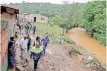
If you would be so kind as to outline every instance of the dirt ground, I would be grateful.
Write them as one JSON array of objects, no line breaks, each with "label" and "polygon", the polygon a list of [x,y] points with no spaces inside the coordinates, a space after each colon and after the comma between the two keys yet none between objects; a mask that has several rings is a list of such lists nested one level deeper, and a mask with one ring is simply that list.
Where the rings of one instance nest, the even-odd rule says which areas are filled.
[{"label": "dirt ground", "polygon": [[[92,71],[88,68],[85,68],[83,64],[79,62],[81,61],[80,60],[74,56],[74,58],[72,58],[70,57],[68,52],[69,50],[69,48],[70,46],[66,44],[62,45],[63,44],[52,44],[50,43],[47,48],[46,51],[46,55],[42,57],[41,58],[39,61],[38,66],[38,70],[36,71]],[[29,51],[28,53],[26,59],[27,57],[27,62],[26,60],[21,58],[20,55],[21,55],[21,51],[19,45],[17,45],[16,48],[16,58],[15,56],[16,60],[16,71],[34,71],[33,69],[34,65],[33,67],[34,64],[33,59],[30,58]]]}]

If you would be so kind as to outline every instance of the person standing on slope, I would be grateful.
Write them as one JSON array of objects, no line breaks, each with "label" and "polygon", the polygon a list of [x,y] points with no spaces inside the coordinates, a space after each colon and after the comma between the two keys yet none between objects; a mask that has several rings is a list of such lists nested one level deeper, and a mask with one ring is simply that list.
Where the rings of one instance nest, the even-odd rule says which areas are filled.
[{"label": "person standing on slope", "polygon": [[10,40],[8,46],[8,63],[10,64],[8,64],[10,68],[14,69],[15,65],[15,44],[14,37],[10,37]]},{"label": "person standing on slope", "polygon": [[23,36],[25,37],[20,40],[21,52],[21,56],[22,58],[26,57],[27,53],[28,40],[26,36]]},{"label": "person standing on slope", "polygon": [[48,36],[46,36],[46,37],[41,40],[41,41],[43,45],[43,55],[45,55],[46,49],[47,46],[50,41],[49,40]]},{"label": "person standing on slope", "polygon": [[35,34],[36,30],[36,26],[34,25],[32,29],[33,30],[33,34]]},{"label": "person standing on slope", "polygon": [[33,56],[34,64],[34,71],[38,70],[37,69],[38,62],[42,55],[43,48],[41,47],[40,38],[38,35],[36,38],[35,44],[31,49],[31,55]]}]

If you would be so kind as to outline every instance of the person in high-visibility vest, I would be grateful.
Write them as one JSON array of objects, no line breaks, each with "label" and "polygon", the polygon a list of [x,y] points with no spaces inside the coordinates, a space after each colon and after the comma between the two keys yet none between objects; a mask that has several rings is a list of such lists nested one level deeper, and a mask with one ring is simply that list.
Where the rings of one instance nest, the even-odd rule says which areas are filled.
[{"label": "person in high-visibility vest", "polygon": [[40,38],[38,35],[36,38],[35,44],[31,49],[31,55],[33,56],[34,64],[34,71],[38,70],[37,69],[37,65],[40,58],[41,58],[43,49],[41,45]]}]

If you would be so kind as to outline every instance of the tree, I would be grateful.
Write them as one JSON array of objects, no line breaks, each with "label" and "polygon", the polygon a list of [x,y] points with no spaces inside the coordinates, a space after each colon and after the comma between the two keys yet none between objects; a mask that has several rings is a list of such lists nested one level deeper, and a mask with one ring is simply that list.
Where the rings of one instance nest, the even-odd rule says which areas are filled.
[{"label": "tree", "polygon": [[61,22],[61,18],[60,17],[56,15],[52,20],[52,22],[56,25],[60,26]]},{"label": "tree", "polygon": [[83,24],[82,15],[82,11],[84,4],[74,3],[75,4],[71,5],[71,8],[69,12],[69,15],[65,23],[67,24],[67,28],[68,30],[72,28],[74,28],[80,26],[81,26],[82,22]]},{"label": "tree", "polygon": [[84,18],[84,25],[87,30],[87,31],[91,36],[92,37],[96,38],[98,40],[103,44],[105,45],[106,43],[105,44],[106,38],[106,31],[105,33],[106,29],[106,9],[105,11],[106,6],[106,2],[104,1],[92,1],[94,2],[90,2],[87,4],[86,5],[84,8],[83,16]]}]

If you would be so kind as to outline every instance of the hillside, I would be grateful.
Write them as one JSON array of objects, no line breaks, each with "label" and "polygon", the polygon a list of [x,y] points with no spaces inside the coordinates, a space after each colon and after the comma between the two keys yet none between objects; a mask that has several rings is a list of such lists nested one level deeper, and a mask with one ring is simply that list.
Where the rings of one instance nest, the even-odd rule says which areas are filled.
[{"label": "hillside", "polygon": [[[65,17],[68,13],[70,10],[70,8],[74,5],[72,4],[57,4],[43,3],[25,3],[21,2],[23,3],[17,3],[13,4],[11,3],[10,5],[14,6],[19,8],[21,13],[38,13],[43,15],[46,16],[50,17],[50,18],[55,16],[56,15],[63,17]],[[84,5],[85,4],[78,4],[78,7],[80,7]]]}]

